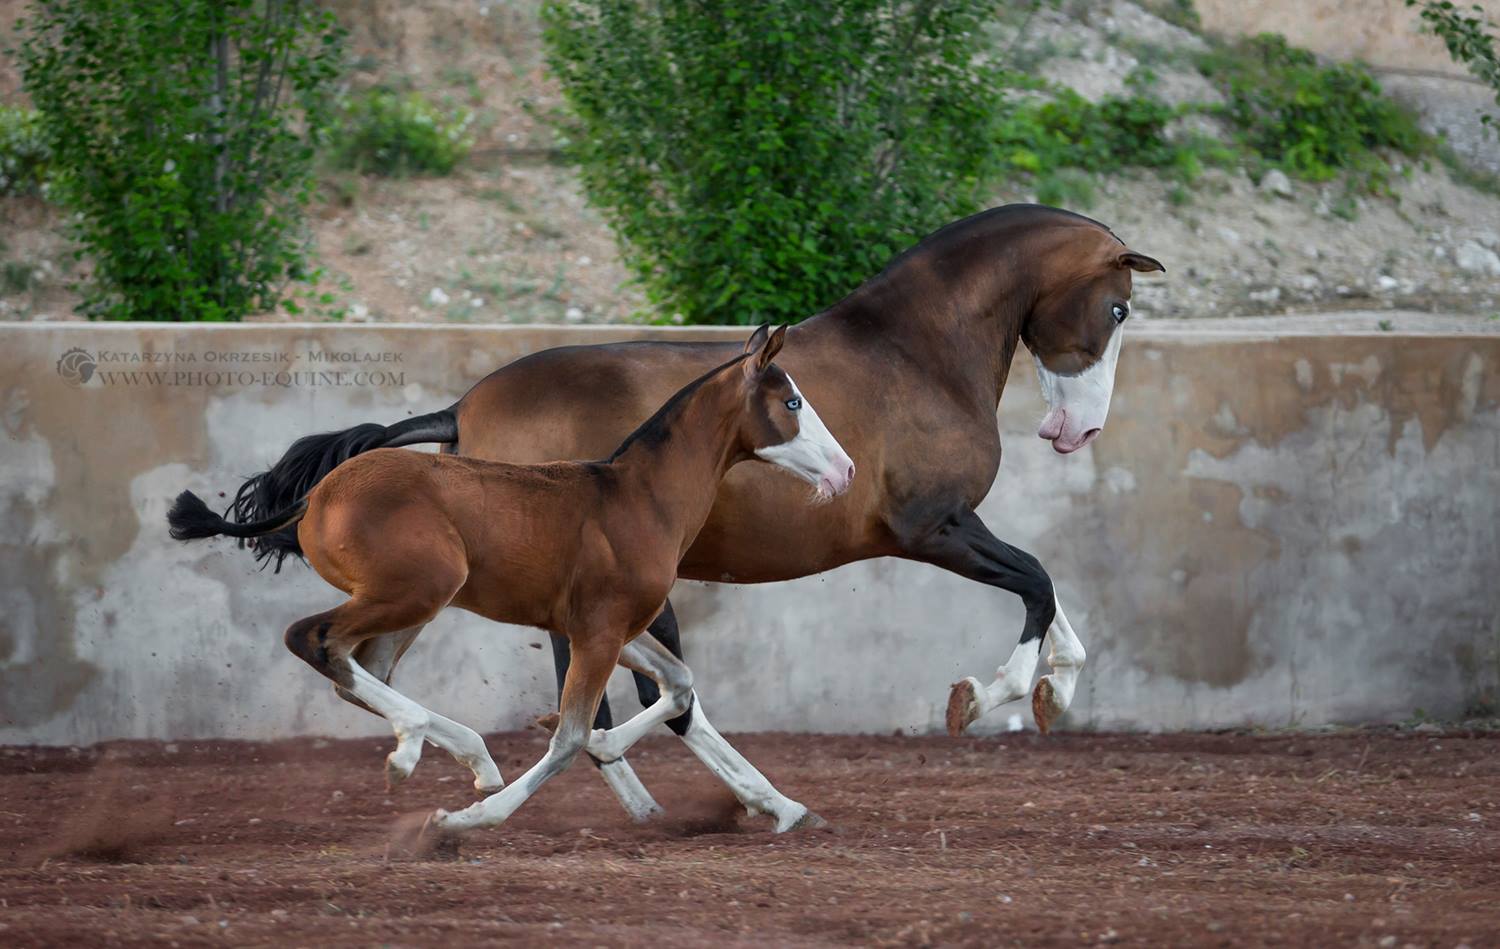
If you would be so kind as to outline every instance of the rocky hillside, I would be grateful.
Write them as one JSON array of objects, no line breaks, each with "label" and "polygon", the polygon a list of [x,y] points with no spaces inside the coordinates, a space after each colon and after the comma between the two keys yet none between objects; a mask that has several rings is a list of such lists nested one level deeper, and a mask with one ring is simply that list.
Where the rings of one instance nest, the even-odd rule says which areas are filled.
[{"label": "rocky hillside", "polygon": [[[528,322],[623,320],[641,311],[643,300],[628,286],[609,231],[584,201],[574,175],[557,162],[543,117],[559,100],[541,62],[535,0],[439,0],[418,6],[388,0],[340,0],[332,5],[351,30],[351,88],[382,82],[407,86],[475,116],[476,148],[456,173],[443,178],[388,180],[330,172],[313,215],[313,234],[335,303],[315,315],[353,320]],[[1158,319],[1346,310],[1438,311],[1500,317],[1500,197],[1481,175],[1457,174],[1435,158],[1397,168],[1390,196],[1351,193],[1340,181],[1310,184],[1270,172],[1255,180],[1240,167],[1210,167],[1190,183],[1140,169],[1095,176],[1065,202],[1107,223],[1134,245],[1168,263],[1167,279],[1139,282],[1138,314]],[[996,43],[1038,75],[1093,100],[1126,92],[1126,79],[1143,66],[1154,72],[1154,94],[1171,103],[1214,103],[1222,95],[1193,64],[1206,40],[1146,5],[1119,0],[1099,0],[996,23]],[[73,319],[66,250],[55,211],[37,199],[0,198],[0,319]],[[1423,118],[1474,134],[1474,108],[1460,101],[1450,109],[1424,108]],[[995,189],[994,203],[1038,198],[1036,180],[1019,177]],[[1228,129],[1201,114],[1182,120],[1174,135],[1229,136]],[[0,102],[21,102],[14,63],[0,62]],[[0,45],[7,45],[22,1],[0,0]]]}]

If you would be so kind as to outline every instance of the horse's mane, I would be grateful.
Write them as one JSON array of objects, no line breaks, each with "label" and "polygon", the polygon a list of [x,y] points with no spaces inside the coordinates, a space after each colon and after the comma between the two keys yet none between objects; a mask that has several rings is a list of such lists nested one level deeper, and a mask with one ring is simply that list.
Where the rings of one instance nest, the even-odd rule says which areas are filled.
[{"label": "horse's mane", "polygon": [[970,238],[971,234],[995,223],[997,219],[1023,214],[1037,214],[1044,217],[1053,216],[1101,229],[1124,245],[1108,226],[1099,221],[1070,210],[1035,204],[1007,204],[984,210],[946,225],[931,233],[891,260],[882,271],[882,275],[892,272],[909,259],[920,255],[924,255],[951,241]]}]

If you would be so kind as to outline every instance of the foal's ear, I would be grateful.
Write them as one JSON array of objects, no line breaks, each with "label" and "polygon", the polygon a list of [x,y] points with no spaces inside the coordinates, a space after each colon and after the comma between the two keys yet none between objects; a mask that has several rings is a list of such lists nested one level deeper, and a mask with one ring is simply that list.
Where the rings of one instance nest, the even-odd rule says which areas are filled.
[{"label": "foal's ear", "polygon": [[770,328],[770,324],[762,324],[754,331],[752,335],[747,341],[744,348],[744,353],[748,354],[755,352],[760,348],[764,346],[769,335]]},{"label": "foal's ear", "polygon": [[1165,268],[1157,259],[1131,251],[1127,251],[1120,254],[1116,262],[1118,267],[1130,269],[1137,272],[1165,272]]},{"label": "foal's ear", "polygon": [[759,370],[764,371],[782,349],[788,326],[782,325],[772,331],[766,344],[755,361],[757,362]]},{"label": "foal's ear", "polygon": [[746,344],[746,353],[753,355],[743,361],[743,371],[746,379],[753,379],[767,367],[782,348],[787,327],[783,326],[771,331],[768,323],[758,328]]}]

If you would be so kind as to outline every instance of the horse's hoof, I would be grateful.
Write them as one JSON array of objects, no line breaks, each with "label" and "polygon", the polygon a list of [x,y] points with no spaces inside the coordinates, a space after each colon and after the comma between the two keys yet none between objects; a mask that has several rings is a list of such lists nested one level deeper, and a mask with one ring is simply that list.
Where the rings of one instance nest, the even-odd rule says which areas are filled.
[{"label": "horse's hoof", "polygon": [[963,735],[969,725],[980,717],[980,709],[978,691],[981,686],[976,679],[966,678],[953,684],[949,698],[946,713],[946,725],[949,736],[956,737]]},{"label": "horse's hoof", "polygon": [[440,812],[409,814],[399,819],[393,829],[386,850],[386,860],[405,859],[453,861],[460,858],[459,836],[441,829],[435,822]]},{"label": "horse's hoof", "polygon": [[497,784],[491,785],[485,785],[476,780],[475,785],[475,791],[480,796],[486,797],[499,792],[504,789],[505,785],[503,781]]},{"label": "horse's hoof", "polygon": [[1035,722],[1040,733],[1045,735],[1049,733],[1051,727],[1064,711],[1059,702],[1054,688],[1047,677],[1043,677],[1037,684],[1033,692],[1032,701],[1032,708]]},{"label": "horse's hoof", "polygon": [[538,717],[533,722],[534,726],[549,733],[555,733],[557,727],[560,721],[560,716],[558,712],[551,712]]}]

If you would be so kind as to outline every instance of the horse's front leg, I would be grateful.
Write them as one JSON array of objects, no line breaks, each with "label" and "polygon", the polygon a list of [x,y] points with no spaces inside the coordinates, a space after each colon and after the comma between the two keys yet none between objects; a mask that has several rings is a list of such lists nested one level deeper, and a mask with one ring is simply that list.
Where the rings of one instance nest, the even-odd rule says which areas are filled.
[{"label": "horse's front leg", "polygon": [[907,557],[936,565],[968,578],[1018,594],[1027,610],[1019,645],[988,687],[972,676],[953,684],[945,719],[950,734],[960,735],[971,723],[996,708],[1025,696],[1030,686],[1045,638],[1050,632],[1053,648],[1048,660],[1055,672],[1038,683],[1032,702],[1039,730],[1047,731],[1071,701],[1085,653],[1076,635],[1059,609],[1050,578],[1035,557],[996,538],[968,505],[958,504],[935,514],[930,504],[895,520],[892,525]]}]

